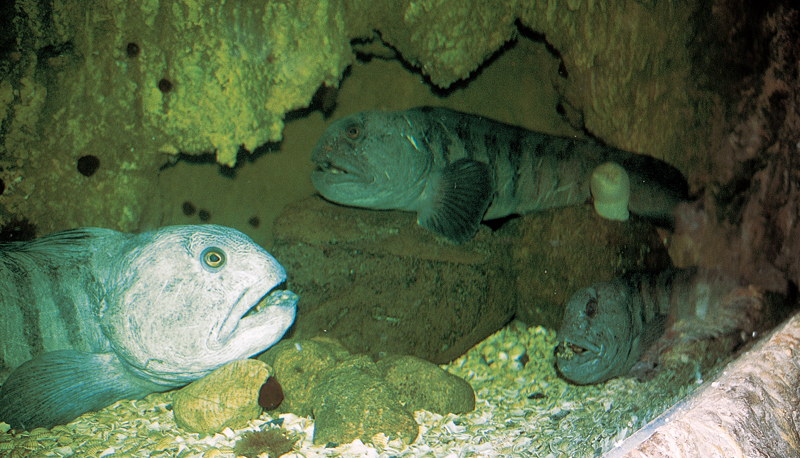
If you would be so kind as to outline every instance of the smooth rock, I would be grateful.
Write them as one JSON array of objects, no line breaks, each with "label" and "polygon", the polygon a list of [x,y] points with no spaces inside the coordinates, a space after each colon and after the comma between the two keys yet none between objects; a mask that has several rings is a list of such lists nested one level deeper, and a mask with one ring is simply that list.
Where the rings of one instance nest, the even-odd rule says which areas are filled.
[{"label": "smooth rock", "polygon": [[227,427],[232,429],[241,428],[250,420],[260,416],[262,410],[258,403],[259,390],[270,374],[268,366],[263,362],[251,359],[230,362],[202,378],[177,391],[173,398],[173,406],[176,424],[187,431],[213,435]]},{"label": "smooth rock", "polygon": [[508,246],[504,245],[495,253],[491,231],[484,225],[473,240],[463,245],[455,245],[417,225],[415,214],[407,212],[376,211],[336,206],[315,196],[286,207],[274,225],[275,240],[271,253],[285,265],[293,290],[302,292],[293,334],[301,339],[324,335],[339,339],[348,350],[378,359],[389,354],[410,354],[441,364],[454,359],[510,321],[514,314],[515,277],[509,268]]}]

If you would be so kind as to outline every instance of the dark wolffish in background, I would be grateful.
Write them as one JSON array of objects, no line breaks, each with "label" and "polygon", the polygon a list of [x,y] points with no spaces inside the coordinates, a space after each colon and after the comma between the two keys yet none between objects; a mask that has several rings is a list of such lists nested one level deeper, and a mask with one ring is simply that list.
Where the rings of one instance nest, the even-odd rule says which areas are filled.
[{"label": "dark wolffish in background", "polygon": [[312,176],[315,187],[326,199],[345,205],[377,209],[393,209],[417,212],[419,224],[457,243],[466,242],[473,237],[481,221],[583,203],[590,197],[590,182],[593,171],[604,163],[613,162],[622,167],[630,182],[629,210],[662,226],[671,227],[673,206],[687,198],[687,181],[677,169],[657,159],[608,147],[593,141],[559,137],[535,132],[482,117],[442,108],[421,107],[399,112],[369,111],[348,116],[330,124],[311,155],[318,168]]},{"label": "dark wolffish in background", "polygon": [[556,350],[557,368],[565,378],[579,384],[599,383],[615,377],[631,373],[642,378],[649,378],[657,367],[660,354],[680,341],[691,341],[739,332],[749,337],[761,324],[764,306],[762,294],[751,287],[740,287],[733,278],[716,270],[698,269],[668,269],[659,273],[633,272],[612,281],[594,284],[577,292],[569,301],[562,326],[558,333],[559,344]]},{"label": "dark wolffish in background", "polygon": [[136,235],[96,228],[85,228],[51,234],[31,242],[0,244],[0,368],[13,371],[0,388],[0,420],[17,429],[31,429],[69,422],[86,411],[101,409],[119,399],[135,398],[185,385],[230,361],[258,354],[278,340],[294,320],[297,296],[288,291],[272,290],[286,279],[285,271],[274,258],[242,233],[220,226],[174,226]]}]

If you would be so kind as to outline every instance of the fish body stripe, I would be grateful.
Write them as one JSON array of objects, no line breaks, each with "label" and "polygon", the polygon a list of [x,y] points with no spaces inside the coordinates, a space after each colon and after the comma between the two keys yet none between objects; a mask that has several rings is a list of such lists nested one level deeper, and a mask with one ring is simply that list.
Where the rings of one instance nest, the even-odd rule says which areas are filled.
[{"label": "fish body stripe", "polygon": [[486,118],[441,107],[420,107],[402,111],[373,111],[357,113],[338,120],[328,127],[312,153],[312,159],[319,167],[311,174],[314,185],[326,199],[340,204],[366,208],[417,211],[419,224],[459,244],[469,240],[478,229],[481,221],[586,203],[591,194],[591,177],[596,168],[607,162],[614,162],[625,170],[630,186],[628,210],[661,226],[670,227],[675,223],[671,213],[675,205],[687,198],[688,186],[685,178],[678,170],[658,159],[613,148],[593,140],[548,135]]},{"label": "fish body stripe", "polygon": [[485,219],[490,219],[515,214],[522,214],[549,208],[578,204],[586,201],[590,194],[589,181],[591,171],[608,159],[607,148],[594,142],[551,136],[477,116],[439,108],[428,109],[412,109],[401,113],[409,122],[397,124],[408,126],[418,133],[411,134],[417,141],[424,137],[428,153],[433,155],[433,163],[450,164],[460,159],[468,159],[488,164],[493,173],[496,193]]},{"label": "fish body stripe", "polygon": [[45,244],[46,237],[25,247],[21,244],[0,245],[0,289],[4,292],[0,300],[0,367],[7,369],[14,368],[37,355],[54,350],[71,349],[88,352],[107,351],[109,346],[94,317],[102,294],[102,287],[92,273],[91,250],[87,239],[73,236],[52,247]]}]

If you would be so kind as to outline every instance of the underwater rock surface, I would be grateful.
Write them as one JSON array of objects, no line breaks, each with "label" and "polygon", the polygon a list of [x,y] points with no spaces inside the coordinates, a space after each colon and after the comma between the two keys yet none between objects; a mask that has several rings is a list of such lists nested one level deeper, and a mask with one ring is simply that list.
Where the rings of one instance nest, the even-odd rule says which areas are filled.
[{"label": "underwater rock surface", "polygon": [[800,401],[797,388],[800,384],[800,315],[795,315],[752,349],[726,367],[722,375],[665,413],[664,417],[670,419],[667,424],[656,429],[647,427],[606,455],[610,457],[653,458],[680,456],[758,456],[781,457],[798,456],[800,452],[800,418],[796,407]]},{"label": "underwater rock surface", "polygon": [[527,324],[559,328],[566,302],[575,291],[594,282],[608,280],[629,270],[657,270],[671,265],[665,249],[653,226],[636,218],[624,223],[603,219],[588,205],[543,212],[511,220],[494,233],[483,225],[473,241],[457,246],[417,225],[414,213],[364,210],[334,205],[316,196],[288,206],[276,221],[273,253],[286,266],[291,289],[302,292],[293,334],[296,339],[323,335],[335,337],[352,352],[370,354],[375,360],[389,354],[413,355],[440,364],[452,360],[507,323],[514,316]]},{"label": "underwater rock surface", "polygon": [[[480,66],[522,33],[545,37],[564,64],[557,86],[564,102],[559,107],[572,116],[574,128],[584,127],[615,146],[665,159],[684,171],[689,160],[680,155],[694,117],[686,82],[690,64],[685,45],[691,35],[688,19],[694,7],[657,2],[651,8],[621,0],[603,4],[573,0],[563,3],[502,1],[457,3],[425,1],[386,4],[353,0],[273,2],[202,0],[174,0],[140,3],[67,0],[63,2],[19,2],[17,17],[7,23],[19,43],[0,72],[0,179],[5,185],[7,212],[29,218],[46,232],[77,226],[96,226],[135,231],[157,178],[158,169],[178,153],[215,155],[218,163],[233,166],[241,149],[252,152],[257,146],[282,140],[285,114],[308,106],[319,86],[337,86],[355,57],[350,40],[378,43],[378,47],[391,47],[404,63],[422,73],[435,91],[472,78]],[[97,157],[100,166],[90,177],[75,173],[78,158]],[[91,206],[62,205],[57,195],[84,195]]]},{"label": "underwater rock surface", "polygon": [[387,354],[409,354],[440,363],[452,360],[508,322],[514,314],[514,303],[508,299],[515,287],[514,278],[507,265],[507,257],[494,254],[489,228],[482,228],[472,242],[463,246],[456,246],[438,239],[434,234],[418,226],[414,215],[409,213],[361,210],[336,206],[316,196],[287,207],[275,223],[275,241],[272,251],[290,273],[287,282],[296,290],[301,290],[303,298],[292,337],[307,338],[322,334],[339,339],[349,351],[371,355],[375,360]]},{"label": "underwater rock surface", "polygon": [[268,366],[259,360],[248,359],[230,362],[202,378],[175,392],[172,400],[176,424],[187,431],[212,435],[226,428],[240,428],[249,421],[260,416],[262,409],[258,404],[259,389],[270,375]]},{"label": "underwater rock surface", "polygon": [[352,355],[334,339],[316,338],[281,342],[258,358],[274,367],[274,374],[284,387],[285,398],[278,411],[303,416],[313,415],[315,424],[314,444],[349,443],[356,439],[368,442],[379,434],[411,444],[417,437],[419,429],[414,416],[416,410],[425,409],[442,415],[471,412],[475,407],[475,395],[469,383],[431,363],[412,357],[395,358],[376,364],[366,355]]}]

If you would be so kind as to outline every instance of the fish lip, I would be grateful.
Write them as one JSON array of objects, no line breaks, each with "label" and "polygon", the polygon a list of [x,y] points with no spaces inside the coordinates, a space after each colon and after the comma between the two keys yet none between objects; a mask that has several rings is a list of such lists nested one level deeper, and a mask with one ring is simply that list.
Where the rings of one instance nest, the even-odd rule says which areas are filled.
[{"label": "fish lip", "polygon": [[246,323],[244,317],[249,311],[258,305],[261,301],[284,293],[288,293],[294,296],[294,300],[289,303],[274,305],[269,305],[247,318],[255,318],[276,307],[295,307],[298,298],[293,292],[278,288],[284,279],[276,284],[274,276],[268,275],[263,278],[245,291],[235,303],[230,312],[216,332],[212,332],[208,342],[208,348],[217,351],[225,347],[239,332],[244,331],[248,328],[257,327],[259,323],[254,323],[254,319]]},{"label": "fish lip", "polygon": [[[578,357],[586,355],[588,353],[592,355],[600,355],[602,352],[602,347],[586,339],[578,337],[574,337],[570,338],[566,338],[561,341],[561,344],[571,349]],[[582,351],[577,351],[576,348]]]},{"label": "fish lip", "polygon": [[324,173],[341,174],[351,174],[350,169],[345,165],[338,165],[331,161],[323,161],[321,162],[316,162],[316,167],[314,172]]},{"label": "fish lip", "polygon": [[[362,169],[356,161],[350,160],[345,155],[339,154],[332,155],[324,153],[320,154],[319,149],[312,154],[312,161],[316,167],[312,174],[319,175],[336,175],[338,180],[348,176],[356,179],[364,174]],[[331,151],[334,148],[324,148]]]}]

